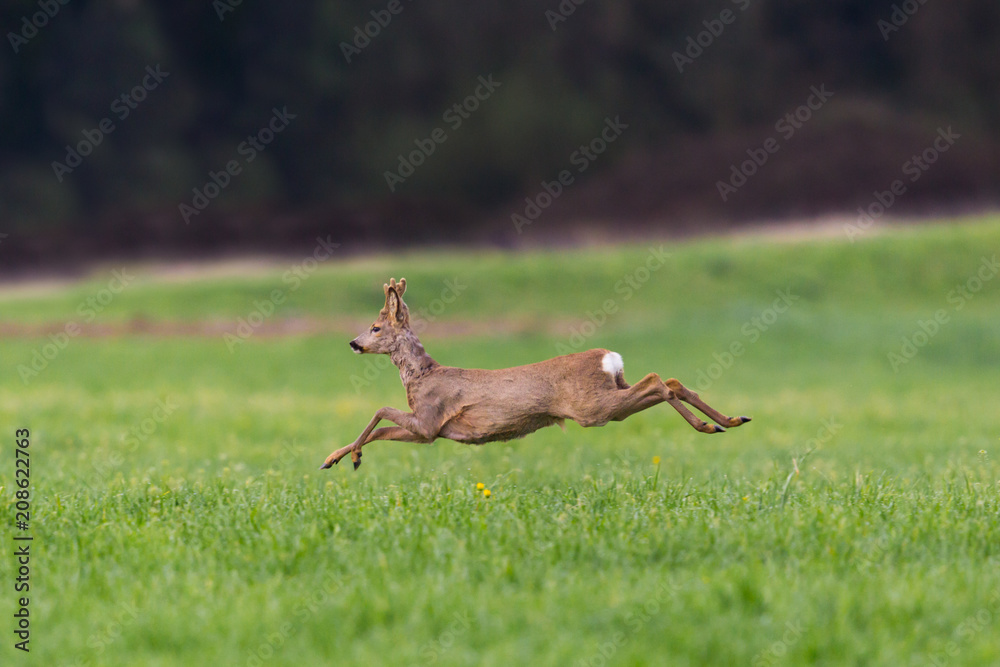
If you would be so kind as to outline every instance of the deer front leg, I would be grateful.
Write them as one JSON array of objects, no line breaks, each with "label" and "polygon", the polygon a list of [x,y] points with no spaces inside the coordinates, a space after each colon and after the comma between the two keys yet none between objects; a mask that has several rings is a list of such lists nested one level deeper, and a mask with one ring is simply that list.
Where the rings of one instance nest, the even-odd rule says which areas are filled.
[{"label": "deer front leg", "polygon": [[[367,426],[354,442],[332,453],[326,460],[321,469],[326,469],[339,462],[346,454],[350,453],[355,470],[361,465],[361,449],[367,442],[377,439],[399,439],[404,441],[431,442],[437,435],[436,429],[427,426],[418,419],[416,415],[386,406],[377,411]],[[394,435],[399,435],[404,437],[386,437],[391,429],[379,429],[380,433],[379,437],[373,437],[375,426],[383,419],[387,419],[403,427],[398,431],[393,431]],[[409,440],[402,431],[408,432],[412,436],[422,440]]]},{"label": "deer front leg", "polygon": [[370,435],[362,446],[377,440],[385,440],[426,444],[433,442],[433,438],[428,438],[411,432],[403,427],[383,427],[374,430]]},{"label": "deer front leg", "polygon": [[[413,433],[402,427],[384,427],[373,430],[361,447],[375,440],[387,440],[427,444],[433,442],[434,438],[429,438]],[[353,443],[332,453],[326,460],[320,469],[326,469],[337,463],[350,452],[355,462],[355,469],[360,466],[361,453],[359,448]],[[352,455],[356,453],[356,458]]]}]

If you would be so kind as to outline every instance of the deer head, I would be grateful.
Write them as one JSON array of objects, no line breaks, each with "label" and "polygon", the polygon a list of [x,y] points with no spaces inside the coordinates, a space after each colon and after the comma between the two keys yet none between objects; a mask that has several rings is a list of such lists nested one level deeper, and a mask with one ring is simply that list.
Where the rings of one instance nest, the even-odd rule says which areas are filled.
[{"label": "deer head", "polygon": [[388,354],[397,348],[400,340],[410,335],[409,318],[409,310],[401,298],[406,288],[406,281],[402,277],[398,283],[392,277],[389,283],[383,286],[385,294],[385,303],[376,320],[367,331],[361,334],[349,343],[354,352],[360,354],[365,353]]}]

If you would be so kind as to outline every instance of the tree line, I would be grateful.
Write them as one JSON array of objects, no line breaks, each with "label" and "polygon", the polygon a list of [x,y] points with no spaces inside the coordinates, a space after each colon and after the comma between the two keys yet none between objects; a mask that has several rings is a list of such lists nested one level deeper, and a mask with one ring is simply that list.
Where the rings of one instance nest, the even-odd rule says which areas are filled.
[{"label": "tree line", "polygon": [[[608,118],[620,117],[630,128],[592,171],[619,169],[628,156],[773,125],[813,87],[826,85],[838,98],[838,111],[825,116],[821,124],[847,123],[872,128],[960,126],[972,143],[995,146],[1000,132],[1000,8],[994,0],[804,1],[730,0],[703,2],[559,0],[486,3],[379,0],[369,3],[246,0],[97,2],[82,0],[30,0],[2,3],[0,19],[9,48],[0,62],[0,145],[0,205],[8,230],[119,229],[141,219],[151,227],[210,225],[219,218],[244,216],[248,225],[274,225],[275,211],[321,216],[348,210],[386,218],[391,212],[420,210],[437,233],[532,196],[567,168],[567,156],[597,136]],[[858,146],[861,157],[880,146]]]}]

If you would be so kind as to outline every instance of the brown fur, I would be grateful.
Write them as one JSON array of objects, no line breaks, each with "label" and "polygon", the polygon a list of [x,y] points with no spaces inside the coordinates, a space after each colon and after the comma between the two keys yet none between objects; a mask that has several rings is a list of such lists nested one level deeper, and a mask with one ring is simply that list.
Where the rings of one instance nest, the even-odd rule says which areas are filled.
[{"label": "brown fur", "polygon": [[[602,368],[607,349],[594,349],[523,366],[496,370],[466,369],[442,366],[429,356],[409,325],[409,311],[402,298],[406,288],[406,280],[384,284],[385,304],[371,328],[349,343],[356,352],[387,354],[400,371],[411,413],[388,407],[381,408],[354,442],[332,453],[321,468],[328,468],[350,453],[355,469],[360,465],[362,447],[375,440],[429,443],[440,437],[471,444],[515,439],[570,418],[584,427],[602,426],[611,421],[617,421],[662,402],[670,403],[698,432],[715,433],[750,421],[750,417],[727,417],[702,401],[699,396],[673,378],[663,381],[653,372],[634,385],[626,384],[622,370],[613,376]],[[682,401],[694,406],[718,424],[714,425],[701,420],[683,405]],[[385,418],[399,426],[375,428]]]}]

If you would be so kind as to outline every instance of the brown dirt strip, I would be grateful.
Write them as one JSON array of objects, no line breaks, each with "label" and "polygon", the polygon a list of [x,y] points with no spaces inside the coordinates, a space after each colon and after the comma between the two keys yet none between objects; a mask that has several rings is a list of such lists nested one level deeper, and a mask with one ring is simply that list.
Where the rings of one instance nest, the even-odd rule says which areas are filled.
[{"label": "brown dirt strip", "polygon": [[[96,338],[134,337],[167,338],[221,338],[226,334],[238,335],[239,322],[231,320],[190,321],[152,321],[136,319],[131,321],[102,323],[75,323],[80,332],[73,337]],[[418,327],[418,333],[433,338],[483,337],[529,333],[568,334],[570,326],[579,322],[560,322],[549,320],[478,321],[452,320],[444,322],[430,322]],[[299,318],[269,320],[252,329],[254,337],[274,338],[299,336],[303,337],[328,334],[352,338],[370,325],[372,320],[348,319]],[[0,322],[0,339],[31,339],[66,332],[67,322],[29,323]]]}]

